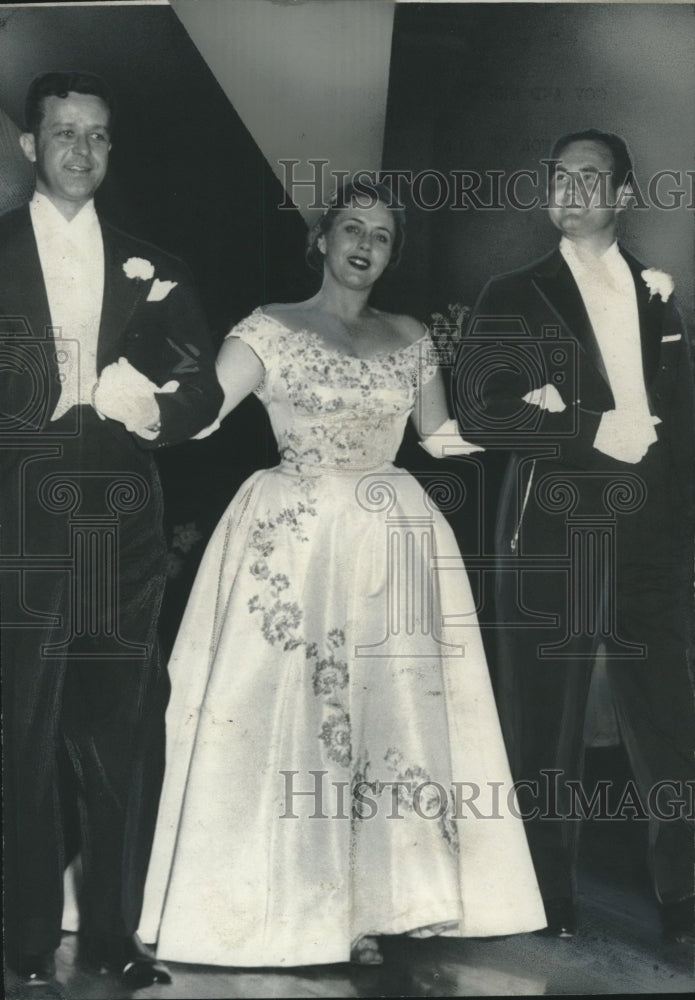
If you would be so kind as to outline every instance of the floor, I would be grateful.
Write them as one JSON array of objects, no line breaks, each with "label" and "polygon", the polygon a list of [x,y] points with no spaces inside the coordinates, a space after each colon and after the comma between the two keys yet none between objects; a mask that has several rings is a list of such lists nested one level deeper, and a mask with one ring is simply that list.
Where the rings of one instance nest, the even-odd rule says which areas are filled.
[{"label": "floor", "polygon": [[[88,975],[75,964],[75,935],[65,935],[57,956],[58,977],[69,1000],[123,1000],[130,996],[167,1000],[192,1000],[196,998],[230,998],[433,997],[694,993],[695,989],[695,955],[691,947],[661,943],[659,917],[644,866],[645,831],[643,823],[586,822],[579,867],[579,901],[580,932],[571,940],[547,939],[531,935],[492,939],[444,940],[387,939],[384,944],[385,964],[378,968],[354,968],[346,965],[300,968],[279,972],[271,969],[238,970],[168,964],[174,980],[171,986],[154,986],[131,995],[113,977]],[[35,1000],[41,1000],[40,991],[31,993]],[[12,997],[12,984],[8,981],[8,998]]]}]

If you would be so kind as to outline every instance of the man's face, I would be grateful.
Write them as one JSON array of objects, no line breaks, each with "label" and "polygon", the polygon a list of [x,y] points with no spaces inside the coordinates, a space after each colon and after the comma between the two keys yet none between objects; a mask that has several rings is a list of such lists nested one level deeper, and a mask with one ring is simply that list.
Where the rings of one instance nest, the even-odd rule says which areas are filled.
[{"label": "man's face", "polygon": [[604,237],[611,241],[614,237],[617,213],[622,209],[615,205],[616,195],[612,179],[613,161],[612,153],[603,143],[591,140],[580,140],[570,143],[562,150],[551,183],[549,195],[549,215],[554,225],[568,238],[580,240]]},{"label": "man's face", "polygon": [[106,173],[110,148],[110,114],[107,106],[98,96],[71,92],[64,98],[49,96],[42,101],[44,114],[36,135],[27,132],[20,137],[21,146],[28,159],[36,165],[36,189],[50,199],[67,219],[72,219],[94,195]]}]

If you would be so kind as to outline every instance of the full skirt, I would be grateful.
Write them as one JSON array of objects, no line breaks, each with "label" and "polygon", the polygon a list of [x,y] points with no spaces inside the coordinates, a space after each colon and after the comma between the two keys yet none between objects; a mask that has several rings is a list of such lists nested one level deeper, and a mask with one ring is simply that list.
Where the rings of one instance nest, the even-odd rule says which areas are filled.
[{"label": "full skirt", "polygon": [[440,933],[468,936],[502,935],[541,928],[545,917],[509,772],[468,578],[449,525],[413,477],[390,464],[367,472],[326,472],[316,476],[297,474],[284,465],[252,475],[230,505],[210,541],[195,582],[170,663],[172,695],[167,717],[167,767],[140,928],[142,940],[156,942],[158,956],[175,961],[236,966],[285,966],[348,961],[351,947],[363,934]]}]

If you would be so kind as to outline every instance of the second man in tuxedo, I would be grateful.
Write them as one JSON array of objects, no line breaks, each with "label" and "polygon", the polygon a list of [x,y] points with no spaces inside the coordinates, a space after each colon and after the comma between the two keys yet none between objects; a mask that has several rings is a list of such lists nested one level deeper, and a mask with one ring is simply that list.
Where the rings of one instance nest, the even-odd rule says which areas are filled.
[{"label": "second man in tuxedo", "polygon": [[491,279],[478,300],[455,369],[454,397],[462,436],[490,447],[500,443],[513,451],[504,482],[497,522],[497,696],[514,776],[520,782],[519,794],[551,932],[570,937],[575,929],[575,856],[578,827],[576,782],[581,782],[584,720],[593,662],[602,645],[621,733],[642,801],[652,809],[651,871],[667,937],[693,939],[693,822],[680,800],[694,776],[695,712],[687,662],[692,554],[693,393],[688,341],[675,304],[671,276],[642,264],[616,241],[617,225],[633,169],[628,149],[620,136],[592,130],[562,136],[552,150],[548,216],[561,235],[559,247],[524,268]]}]

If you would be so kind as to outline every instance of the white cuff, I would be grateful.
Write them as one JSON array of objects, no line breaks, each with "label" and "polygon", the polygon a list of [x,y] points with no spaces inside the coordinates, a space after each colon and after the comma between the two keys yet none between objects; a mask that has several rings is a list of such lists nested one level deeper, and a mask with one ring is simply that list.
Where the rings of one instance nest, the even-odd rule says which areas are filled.
[{"label": "white cuff", "polygon": [[456,420],[448,419],[437,430],[420,441],[420,445],[431,455],[436,458],[443,458],[449,456],[470,454],[474,452],[484,451],[484,448],[466,441],[461,437]]},{"label": "white cuff", "polygon": [[612,410],[603,413],[593,444],[594,448],[615,459],[630,464],[636,464],[643,458],[651,444],[658,439],[653,426],[656,418],[650,417],[650,423],[646,424],[627,418],[616,410]]},{"label": "white cuff", "polygon": [[158,424],[153,426],[138,428],[128,428],[131,432],[144,439],[151,441],[156,439],[159,435],[161,431],[161,426]]}]

